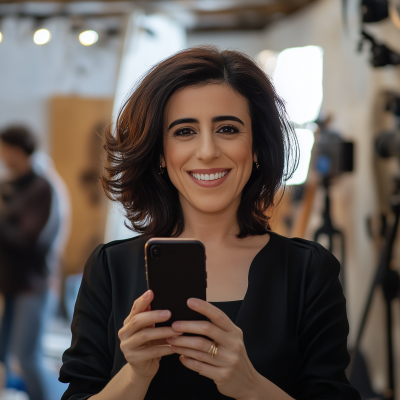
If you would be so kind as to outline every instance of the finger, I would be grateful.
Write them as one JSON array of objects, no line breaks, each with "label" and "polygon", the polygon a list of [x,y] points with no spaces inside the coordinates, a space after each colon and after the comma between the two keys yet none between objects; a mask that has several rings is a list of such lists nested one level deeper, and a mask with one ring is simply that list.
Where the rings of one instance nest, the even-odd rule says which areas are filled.
[{"label": "finger", "polygon": [[213,343],[210,341],[204,338],[196,336],[174,336],[166,339],[167,342],[173,346],[184,347],[195,349],[202,352],[207,353],[211,347]]},{"label": "finger", "polygon": [[137,348],[142,346],[145,344],[154,340],[163,339],[177,335],[182,334],[176,332],[170,327],[162,327],[158,328],[149,328],[138,331],[138,332],[122,341],[121,342],[121,348],[125,349],[125,350]]},{"label": "finger", "polygon": [[152,340],[151,343],[151,344],[155,346],[158,345],[168,345],[168,346],[170,345],[167,341],[168,338],[163,338],[161,339]]},{"label": "finger", "polygon": [[143,295],[136,299],[127,318],[125,319],[124,324],[129,322],[129,321],[133,316],[137,314],[145,311],[150,304],[154,297],[153,291],[149,290],[143,294]]},{"label": "finger", "polygon": [[226,314],[218,308],[214,306],[208,302],[200,299],[194,298],[190,298],[187,302],[188,307],[199,313],[204,315],[210,319],[213,323],[220,328],[225,331],[230,332],[235,330],[236,326]]},{"label": "finger", "polygon": [[215,341],[220,344],[225,343],[229,337],[226,332],[212,323],[207,321],[177,321],[172,324],[173,330],[177,332],[193,333],[193,334],[205,336]]},{"label": "finger", "polygon": [[151,347],[146,347],[142,349],[137,349],[134,351],[128,352],[124,355],[127,361],[133,363],[138,364],[136,363],[145,362],[154,359],[173,354],[176,354],[172,350],[170,346],[149,346]]},{"label": "finger", "polygon": [[171,350],[178,354],[197,360],[210,365],[219,366],[223,366],[227,364],[225,359],[218,354],[219,357],[213,356],[215,357],[212,357],[207,353],[190,348],[182,347],[171,345]]},{"label": "finger", "polygon": [[147,327],[154,325],[155,323],[167,321],[171,316],[171,312],[168,310],[157,310],[153,311],[146,311],[136,315],[131,318],[129,322],[125,324],[123,328],[122,327],[124,337],[130,336],[136,332]]},{"label": "finger", "polygon": [[188,357],[180,356],[179,358],[182,364],[189,369],[199,373],[199,374],[207,377],[215,381],[219,381],[221,374],[221,367],[217,367]]}]

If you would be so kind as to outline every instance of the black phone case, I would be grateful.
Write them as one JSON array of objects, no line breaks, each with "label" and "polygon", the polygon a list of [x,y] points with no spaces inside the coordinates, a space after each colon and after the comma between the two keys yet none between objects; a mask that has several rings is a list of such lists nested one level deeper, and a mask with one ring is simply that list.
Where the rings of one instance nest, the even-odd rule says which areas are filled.
[{"label": "black phone case", "polygon": [[[171,311],[171,317],[168,321],[156,324],[157,327],[162,326],[170,326],[174,321],[183,320],[208,320],[205,316],[190,309],[187,305],[187,300],[192,297],[206,300],[206,290],[207,284],[205,258],[205,248],[202,242],[194,239],[171,239],[153,238],[148,241],[145,246],[146,275],[148,288],[154,292],[154,298],[151,304],[151,310],[165,309]],[[158,246],[161,254],[155,258],[152,254],[152,248]]]}]

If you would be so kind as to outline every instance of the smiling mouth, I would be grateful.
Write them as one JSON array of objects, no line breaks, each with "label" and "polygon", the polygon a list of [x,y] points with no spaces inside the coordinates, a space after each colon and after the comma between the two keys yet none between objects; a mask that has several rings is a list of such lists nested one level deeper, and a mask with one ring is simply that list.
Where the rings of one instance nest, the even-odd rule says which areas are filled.
[{"label": "smiling mouth", "polygon": [[197,180],[202,181],[214,181],[222,178],[230,171],[228,170],[222,172],[211,174],[203,174],[190,172],[190,175]]}]

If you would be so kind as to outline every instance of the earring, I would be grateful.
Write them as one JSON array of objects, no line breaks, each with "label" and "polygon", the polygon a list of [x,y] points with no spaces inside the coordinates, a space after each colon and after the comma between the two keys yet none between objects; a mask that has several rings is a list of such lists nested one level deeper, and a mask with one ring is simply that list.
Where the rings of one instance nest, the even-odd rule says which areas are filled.
[{"label": "earring", "polygon": [[257,162],[255,162],[256,168],[258,171],[259,167],[259,163]]},{"label": "earring", "polygon": [[159,173],[161,176],[164,172],[164,169],[166,168],[163,168],[161,163],[160,161],[159,168]]}]

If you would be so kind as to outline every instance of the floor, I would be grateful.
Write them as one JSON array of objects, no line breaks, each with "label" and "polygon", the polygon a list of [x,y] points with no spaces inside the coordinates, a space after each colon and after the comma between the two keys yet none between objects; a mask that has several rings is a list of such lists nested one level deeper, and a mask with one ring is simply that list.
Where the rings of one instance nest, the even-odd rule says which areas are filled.
[{"label": "floor", "polygon": [[[58,376],[59,370],[62,364],[62,353],[70,346],[71,340],[70,323],[62,319],[55,319],[50,322],[46,332],[43,338],[43,342],[45,359],[45,366],[48,373],[48,386],[50,399],[55,400],[59,400],[67,387],[67,384],[64,384],[58,381]],[[7,388],[0,396],[0,400],[29,400],[29,398],[25,392],[10,388]],[[12,368],[18,372],[18,365]]]}]

